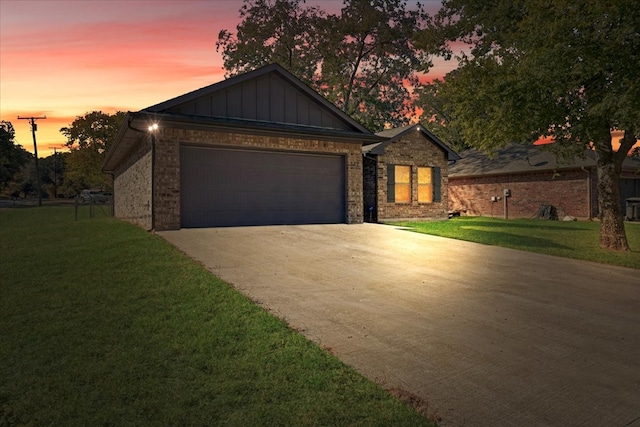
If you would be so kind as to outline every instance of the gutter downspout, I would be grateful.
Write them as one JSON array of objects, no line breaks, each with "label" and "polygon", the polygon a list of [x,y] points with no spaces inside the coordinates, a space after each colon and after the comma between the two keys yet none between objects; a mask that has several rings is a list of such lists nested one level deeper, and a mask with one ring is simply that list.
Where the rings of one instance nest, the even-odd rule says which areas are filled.
[{"label": "gutter downspout", "polygon": [[155,230],[155,174],[156,144],[156,139],[155,134],[152,130],[150,133],[151,139],[151,227],[151,231]]}]

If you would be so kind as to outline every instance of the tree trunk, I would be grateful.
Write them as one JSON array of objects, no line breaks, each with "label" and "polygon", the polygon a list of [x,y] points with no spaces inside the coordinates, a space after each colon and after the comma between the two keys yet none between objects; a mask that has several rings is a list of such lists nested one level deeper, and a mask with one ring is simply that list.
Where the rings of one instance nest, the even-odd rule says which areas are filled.
[{"label": "tree trunk", "polygon": [[627,240],[624,225],[624,219],[622,214],[619,183],[620,179],[620,172],[621,168],[617,166],[611,144],[611,137],[608,132],[608,141],[595,142],[598,182],[598,201],[600,225],[600,246],[604,249],[608,249],[622,251],[628,251],[630,250]]}]

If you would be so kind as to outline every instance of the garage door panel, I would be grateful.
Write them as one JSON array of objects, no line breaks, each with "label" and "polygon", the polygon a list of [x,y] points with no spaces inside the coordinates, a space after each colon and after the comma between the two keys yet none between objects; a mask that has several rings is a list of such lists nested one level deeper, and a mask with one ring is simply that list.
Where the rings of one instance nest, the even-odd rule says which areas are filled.
[{"label": "garage door panel", "polygon": [[182,226],[189,227],[322,223],[345,222],[345,173],[344,160],[342,156],[300,154],[242,150],[215,149],[195,147],[181,147],[181,204]]}]

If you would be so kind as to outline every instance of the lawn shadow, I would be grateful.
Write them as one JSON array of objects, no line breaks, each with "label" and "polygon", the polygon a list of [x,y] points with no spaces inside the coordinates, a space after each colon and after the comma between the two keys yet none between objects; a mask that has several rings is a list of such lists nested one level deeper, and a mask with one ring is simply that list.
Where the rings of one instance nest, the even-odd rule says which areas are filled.
[{"label": "lawn shadow", "polygon": [[[474,226],[479,226],[494,227],[498,228],[502,227],[504,228],[508,227],[517,228],[536,229],[559,230],[589,230],[588,227],[577,225],[570,226],[560,225],[563,223],[559,221],[539,220],[526,220],[532,223],[523,223],[520,219],[519,221],[499,220],[487,220],[479,219],[476,217],[469,217],[469,220],[472,221]],[[460,219],[456,219],[456,221],[465,221],[464,217],[460,217]]]},{"label": "lawn shadow", "polygon": [[569,246],[563,245],[548,239],[530,236],[524,237],[520,235],[498,231],[476,230],[468,229],[465,231],[469,234],[465,237],[465,240],[488,244],[495,246],[503,246],[508,248],[521,249],[525,250],[528,248],[549,248],[569,250],[574,250]]}]

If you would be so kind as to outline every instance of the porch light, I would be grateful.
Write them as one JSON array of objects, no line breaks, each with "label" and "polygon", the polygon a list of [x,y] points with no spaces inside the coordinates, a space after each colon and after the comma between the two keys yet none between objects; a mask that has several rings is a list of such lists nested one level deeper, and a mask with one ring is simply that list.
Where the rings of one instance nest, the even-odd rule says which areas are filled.
[{"label": "porch light", "polygon": [[153,132],[157,130],[158,128],[158,124],[156,123],[154,123],[148,127],[148,131],[151,132]]}]

